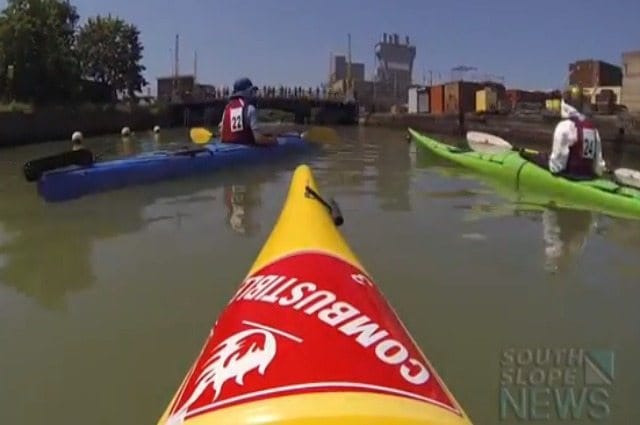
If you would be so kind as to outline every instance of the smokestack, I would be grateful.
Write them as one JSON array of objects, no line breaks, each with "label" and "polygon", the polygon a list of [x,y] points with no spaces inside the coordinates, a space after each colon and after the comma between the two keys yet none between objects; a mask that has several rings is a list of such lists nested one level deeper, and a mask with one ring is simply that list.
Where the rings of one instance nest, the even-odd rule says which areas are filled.
[{"label": "smokestack", "polygon": [[407,46],[410,45],[410,41],[409,36],[406,36],[406,42]]},{"label": "smokestack", "polygon": [[387,32],[383,33],[383,43],[386,43],[387,41],[387,33],[385,33]]},{"label": "smokestack", "polygon": [[399,36],[396,32],[394,35],[394,44],[398,45],[399,43]]}]

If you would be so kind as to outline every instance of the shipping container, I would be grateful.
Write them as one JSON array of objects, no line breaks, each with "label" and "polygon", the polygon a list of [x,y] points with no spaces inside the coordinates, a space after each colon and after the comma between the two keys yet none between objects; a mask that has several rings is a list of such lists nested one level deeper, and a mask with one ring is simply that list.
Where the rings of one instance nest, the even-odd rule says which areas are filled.
[{"label": "shipping container", "polygon": [[622,68],[618,66],[602,61],[594,60],[579,60],[569,65],[569,84],[576,85],[582,87],[609,86],[622,86]]},{"label": "shipping container", "polygon": [[496,90],[491,87],[486,87],[476,92],[476,97],[475,108],[476,112],[486,112],[493,113],[497,111],[498,107],[498,99]]},{"label": "shipping container", "polygon": [[453,83],[449,83],[445,85],[444,90],[445,103],[444,112],[447,113],[454,113],[458,112],[460,101],[459,91],[460,87],[458,81]]},{"label": "shipping container", "polygon": [[444,114],[444,104],[445,106],[444,97],[444,85],[437,85],[431,87],[430,96],[430,114]]},{"label": "shipping container", "polygon": [[445,113],[457,113],[461,111],[466,112],[473,112],[475,109],[476,91],[483,87],[478,83],[460,81],[446,84],[444,93],[445,97]]},{"label": "shipping container", "polygon": [[561,111],[560,110],[561,104],[561,99],[547,99],[545,102],[545,108],[550,111],[557,112]]},{"label": "shipping container", "polygon": [[506,88],[503,84],[491,81],[487,81],[485,82],[481,82],[481,86],[493,89],[496,93],[497,99],[498,101],[505,100],[506,96]]},{"label": "shipping container", "polygon": [[476,112],[481,113],[483,113],[487,111],[487,101],[486,92],[484,89],[476,92]]},{"label": "shipping container", "polygon": [[539,91],[534,92],[530,91],[518,90],[514,89],[510,89],[506,91],[506,96],[507,102],[510,108],[515,108],[518,103],[537,103],[543,106],[549,95],[547,93]]},{"label": "shipping container", "polygon": [[430,109],[429,91],[427,87],[423,90],[418,92],[418,108],[417,106],[418,113],[429,113]]},{"label": "shipping container", "polygon": [[425,87],[411,87],[408,91],[408,111],[410,114],[423,113],[427,113],[429,110],[429,102],[428,89]]},{"label": "shipping container", "polygon": [[408,91],[408,111],[411,115],[412,114],[418,113],[418,94],[419,88],[417,87],[411,87]]}]

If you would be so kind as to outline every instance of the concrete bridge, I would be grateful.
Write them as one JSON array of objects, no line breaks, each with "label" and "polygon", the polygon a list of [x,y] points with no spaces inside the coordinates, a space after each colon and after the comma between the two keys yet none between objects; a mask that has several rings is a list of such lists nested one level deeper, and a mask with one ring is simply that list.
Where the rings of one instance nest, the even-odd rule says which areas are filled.
[{"label": "concrete bridge", "polygon": [[[344,125],[357,124],[359,108],[357,103],[345,103],[340,99],[309,97],[258,97],[256,103],[258,109],[267,109],[278,110],[293,113],[297,124],[311,123],[325,125],[335,124]],[[203,125],[214,126],[218,124],[228,99],[220,98],[205,100],[176,102],[169,104],[170,124],[174,126],[192,126]]]}]

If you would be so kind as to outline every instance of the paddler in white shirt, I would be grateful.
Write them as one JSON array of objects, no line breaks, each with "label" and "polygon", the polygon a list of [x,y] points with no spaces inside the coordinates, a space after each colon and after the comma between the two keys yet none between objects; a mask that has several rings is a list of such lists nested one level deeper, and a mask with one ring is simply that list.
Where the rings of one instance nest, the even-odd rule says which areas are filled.
[{"label": "paddler in white shirt", "polygon": [[598,131],[589,119],[576,108],[581,108],[581,95],[578,87],[574,87],[564,93],[561,106],[561,115],[562,119],[556,126],[554,131],[552,149],[550,154],[531,154],[527,152],[520,153],[523,157],[547,169],[554,174],[577,180],[588,180],[602,176],[606,171],[606,166],[602,153],[601,139]]}]

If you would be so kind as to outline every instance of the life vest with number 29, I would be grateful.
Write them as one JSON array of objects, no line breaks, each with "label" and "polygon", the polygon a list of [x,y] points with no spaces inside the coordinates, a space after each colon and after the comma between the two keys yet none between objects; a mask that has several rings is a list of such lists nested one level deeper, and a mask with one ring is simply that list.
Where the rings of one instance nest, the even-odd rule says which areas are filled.
[{"label": "life vest with number 29", "polygon": [[565,172],[571,175],[584,176],[593,176],[595,167],[597,145],[599,142],[599,136],[593,124],[589,120],[570,119],[575,124],[577,131],[577,140],[569,149],[569,154],[566,167]]},{"label": "life vest with number 29", "polygon": [[221,134],[221,141],[224,143],[239,143],[250,144],[255,142],[254,136],[247,116],[247,108],[249,104],[240,97],[230,99],[224,110],[223,120]]}]

